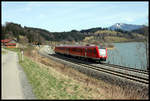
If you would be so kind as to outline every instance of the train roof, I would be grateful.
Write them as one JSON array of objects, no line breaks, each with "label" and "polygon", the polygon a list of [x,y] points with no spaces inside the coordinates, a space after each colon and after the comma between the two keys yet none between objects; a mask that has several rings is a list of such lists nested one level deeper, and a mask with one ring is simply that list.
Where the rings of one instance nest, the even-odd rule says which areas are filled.
[{"label": "train roof", "polygon": [[77,48],[90,48],[97,47],[99,46],[93,45],[88,45],[82,46],[84,45],[80,46],[82,45],[60,45],[55,47],[69,47],[74,48],[72,47]]}]

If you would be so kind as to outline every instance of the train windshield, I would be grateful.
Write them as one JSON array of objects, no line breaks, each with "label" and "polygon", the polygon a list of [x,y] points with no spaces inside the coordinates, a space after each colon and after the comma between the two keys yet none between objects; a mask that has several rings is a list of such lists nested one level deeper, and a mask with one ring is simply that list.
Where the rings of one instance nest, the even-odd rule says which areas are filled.
[{"label": "train windshield", "polygon": [[98,47],[98,49],[101,57],[102,56],[106,56],[106,48],[101,46],[102,47]]},{"label": "train windshield", "polygon": [[106,49],[99,49],[100,56],[106,56]]}]

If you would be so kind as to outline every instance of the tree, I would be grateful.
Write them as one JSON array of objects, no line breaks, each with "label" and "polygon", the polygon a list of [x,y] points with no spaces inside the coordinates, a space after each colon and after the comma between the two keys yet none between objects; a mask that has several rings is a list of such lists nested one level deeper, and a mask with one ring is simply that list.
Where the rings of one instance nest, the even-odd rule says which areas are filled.
[{"label": "tree", "polygon": [[3,25],[2,27],[2,39],[5,39],[6,37],[6,29]]},{"label": "tree", "polygon": [[70,32],[79,32],[77,30],[73,30]]},{"label": "tree", "polygon": [[28,39],[26,36],[19,36],[19,44],[20,42],[23,46],[27,44],[29,40]]},{"label": "tree", "polygon": [[[44,43],[45,43],[45,41],[43,37],[39,35],[38,38],[38,42],[40,45]],[[38,32],[38,34],[39,34],[39,33]]]}]

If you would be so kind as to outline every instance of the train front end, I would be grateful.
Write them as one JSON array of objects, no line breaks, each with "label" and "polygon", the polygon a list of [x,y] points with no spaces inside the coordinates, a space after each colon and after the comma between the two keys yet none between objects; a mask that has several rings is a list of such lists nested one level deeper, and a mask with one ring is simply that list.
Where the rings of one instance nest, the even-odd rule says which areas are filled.
[{"label": "train front end", "polygon": [[99,47],[98,48],[100,61],[106,61],[107,57],[107,48]]}]

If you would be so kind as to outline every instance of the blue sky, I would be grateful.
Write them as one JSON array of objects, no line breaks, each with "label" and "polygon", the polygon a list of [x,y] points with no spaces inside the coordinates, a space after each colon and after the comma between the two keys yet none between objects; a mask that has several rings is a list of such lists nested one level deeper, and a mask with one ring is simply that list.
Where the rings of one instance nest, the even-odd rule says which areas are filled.
[{"label": "blue sky", "polygon": [[70,31],[74,29],[78,30],[91,28],[96,27],[108,27],[116,23],[120,23],[135,24],[140,25],[148,23],[148,2],[72,2],[21,2],[9,2],[11,1],[4,2],[3,0],[2,5],[2,24],[4,24],[7,22],[12,22],[20,24],[23,26],[40,28],[48,30],[51,32],[53,32]]}]

